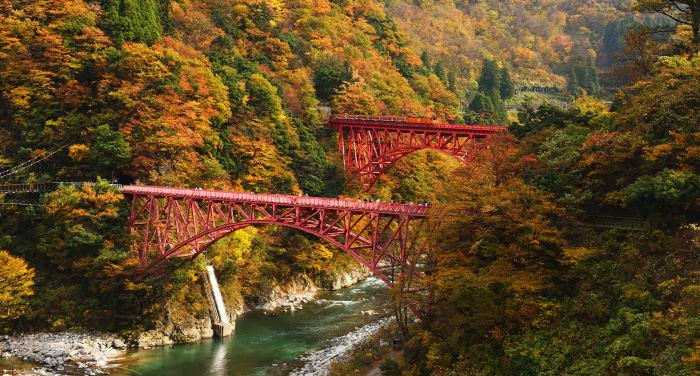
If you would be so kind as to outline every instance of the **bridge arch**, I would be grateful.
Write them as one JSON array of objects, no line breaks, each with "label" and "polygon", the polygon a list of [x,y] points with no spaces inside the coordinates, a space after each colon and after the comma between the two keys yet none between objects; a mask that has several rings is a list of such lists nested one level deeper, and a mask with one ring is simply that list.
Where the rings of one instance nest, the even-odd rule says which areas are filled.
[{"label": "bridge arch", "polygon": [[[225,225],[209,230],[205,231],[190,238],[170,249],[153,261],[146,269],[153,269],[158,263],[176,255],[180,249],[185,248],[203,238],[207,238],[206,241],[196,252],[186,256],[193,260],[210,247],[220,240],[230,235],[234,232],[252,225],[280,225],[300,230],[324,240],[345,252],[369,269],[386,284],[390,287],[393,285],[392,280],[383,273],[382,265],[374,264],[352,249],[345,246],[333,238],[311,230],[302,226],[298,226],[291,224],[282,224],[272,221],[249,221],[240,223]],[[386,258],[380,262],[383,263],[390,262],[392,267],[401,266],[403,261],[397,256],[390,252],[386,252]],[[422,279],[422,274],[414,271],[413,274]],[[213,239],[209,235],[214,235]]]},{"label": "bridge arch", "polygon": [[348,176],[348,180],[359,178],[362,186],[368,191],[378,181],[380,176],[384,174],[388,170],[397,162],[403,158],[413,153],[425,150],[436,151],[454,158],[465,164],[471,163],[473,152],[469,151],[466,155],[462,156],[453,154],[446,150],[431,146],[424,147],[412,147],[399,149],[392,153],[384,155],[372,161],[357,169],[352,175]]}]

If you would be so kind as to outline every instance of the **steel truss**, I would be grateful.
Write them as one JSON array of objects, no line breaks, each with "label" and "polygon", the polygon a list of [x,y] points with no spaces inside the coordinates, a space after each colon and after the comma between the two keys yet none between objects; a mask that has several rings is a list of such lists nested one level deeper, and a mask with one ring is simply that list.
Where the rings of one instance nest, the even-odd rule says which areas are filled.
[{"label": "steel truss", "polygon": [[377,276],[390,286],[404,273],[410,273],[422,279],[422,274],[414,269],[415,262],[420,255],[415,246],[418,234],[432,230],[429,223],[430,207],[421,205],[375,202],[267,194],[262,194],[144,186],[124,186],[121,193],[134,195],[129,223],[141,272],[147,275],[163,260],[173,257],[195,258],[220,239],[235,231],[251,225],[262,224],[279,225],[296,228],[315,235],[342,249],[371,270]]},{"label": "steel truss", "polygon": [[350,116],[341,116],[329,119],[329,126],[339,129],[338,153],[342,158],[348,182],[357,179],[365,191],[369,190],[383,173],[396,161],[408,154],[421,149],[431,149],[445,152],[466,164],[470,163],[476,147],[475,140],[506,130],[504,126],[489,126],[409,123],[399,118],[384,117],[384,119],[355,119]]}]

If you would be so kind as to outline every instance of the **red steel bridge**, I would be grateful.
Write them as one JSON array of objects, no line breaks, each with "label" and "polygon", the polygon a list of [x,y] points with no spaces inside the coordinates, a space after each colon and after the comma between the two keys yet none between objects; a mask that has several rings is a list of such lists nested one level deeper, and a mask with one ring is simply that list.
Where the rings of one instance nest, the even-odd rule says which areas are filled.
[{"label": "red steel bridge", "polygon": [[235,231],[251,225],[265,224],[292,227],[317,236],[345,251],[368,268],[386,283],[391,286],[397,278],[409,273],[420,278],[420,273],[411,269],[418,254],[413,248],[418,234],[430,229],[431,207],[423,204],[406,204],[272,194],[263,194],[222,191],[132,185],[121,187],[122,193],[133,196],[132,207],[129,223],[135,242],[134,246],[142,271],[149,272],[160,262],[171,257],[195,258],[220,239]]},{"label": "red steel bridge", "polygon": [[338,154],[342,157],[348,181],[359,178],[359,182],[365,191],[369,190],[383,173],[396,161],[408,154],[423,149],[432,149],[446,153],[467,164],[471,162],[472,156],[476,148],[476,140],[484,138],[495,133],[505,131],[506,127],[496,126],[444,124],[436,123],[433,119],[389,116],[351,115],[340,114],[329,118],[329,127],[339,129]]}]

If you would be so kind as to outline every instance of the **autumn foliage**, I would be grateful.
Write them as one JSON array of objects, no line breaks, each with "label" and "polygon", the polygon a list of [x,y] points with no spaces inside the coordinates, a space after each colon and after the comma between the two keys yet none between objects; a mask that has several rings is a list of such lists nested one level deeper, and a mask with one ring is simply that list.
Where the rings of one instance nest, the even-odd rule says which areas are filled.
[{"label": "autumn foliage", "polygon": [[34,269],[28,268],[26,263],[21,258],[15,257],[3,250],[0,250],[0,323],[4,320],[12,319],[24,313],[27,308],[27,298],[33,294],[32,286],[34,285]]},{"label": "autumn foliage", "polygon": [[[641,20],[639,15],[623,17],[621,1],[392,1],[348,0],[54,1],[5,0],[0,5],[0,167],[3,171],[56,150],[50,160],[1,178],[6,182],[91,182],[95,185],[65,184],[53,192],[0,197],[0,288],[0,318],[15,328],[140,330],[151,327],[167,310],[179,319],[209,315],[200,281],[204,260],[172,260],[152,275],[138,279],[128,226],[129,203],[110,182],[337,197],[343,195],[391,201],[431,202],[449,210],[419,264],[427,277],[416,298],[426,320],[404,328],[408,347],[399,363],[405,375],[496,374],[686,374],[700,370],[700,291],[697,282],[700,199],[699,62],[685,28],[676,28],[671,47],[647,31],[623,37],[627,25]],[[473,145],[473,161],[468,167],[442,153],[419,151],[398,160],[369,192],[346,191],[335,134],[324,127],[326,110],[334,112],[428,116],[444,121],[477,121],[481,111],[493,111],[509,131]],[[216,268],[228,304],[238,307],[303,273],[321,281],[357,265],[351,258],[327,244],[280,225],[243,228],[211,246],[206,260]],[[567,89],[574,108],[545,104],[506,114],[505,102],[520,84]],[[606,105],[599,100],[598,70],[616,60],[630,85]],[[683,15],[688,8],[668,8],[683,1],[634,1],[640,11]],[[599,217],[616,217],[639,226],[611,225],[600,227]]]}]

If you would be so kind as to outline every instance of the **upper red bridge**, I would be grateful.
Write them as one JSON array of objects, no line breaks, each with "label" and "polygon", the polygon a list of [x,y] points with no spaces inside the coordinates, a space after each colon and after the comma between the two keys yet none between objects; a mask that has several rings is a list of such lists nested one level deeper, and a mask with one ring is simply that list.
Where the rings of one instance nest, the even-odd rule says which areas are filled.
[{"label": "upper red bridge", "polygon": [[503,126],[465,125],[453,124],[440,124],[429,118],[421,118],[339,114],[329,119],[329,127],[339,129],[338,154],[342,156],[345,169],[349,178],[357,177],[364,190],[369,190],[376,182],[381,174],[395,162],[409,153],[423,149],[431,149],[441,151],[453,156],[465,163],[469,163],[476,148],[475,140],[506,130]]},{"label": "upper red bridge", "polygon": [[398,278],[409,273],[420,277],[419,273],[412,269],[419,252],[413,249],[421,225],[429,225],[427,220],[432,211],[430,206],[419,204],[406,204],[272,194],[262,194],[222,191],[132,185],[120,187],[123,194],[133,195],[132,208],[129,220],[130,228],[135,240],[134,245],[142,272],[149,272],[161,261],[171,257],[182,257],[195,258],[220,239],[235,231],[251,225],[262,224],[288,226],[316,235],[348,253],[371,270],[386,283],[391,286]]}]

